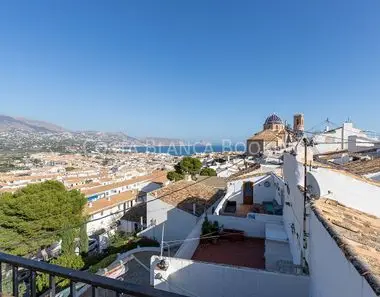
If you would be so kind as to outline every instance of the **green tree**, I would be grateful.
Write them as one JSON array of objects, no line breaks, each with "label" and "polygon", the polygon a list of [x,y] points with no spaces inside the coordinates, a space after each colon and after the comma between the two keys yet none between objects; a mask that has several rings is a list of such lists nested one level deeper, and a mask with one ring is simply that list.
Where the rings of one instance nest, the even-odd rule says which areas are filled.
[{"label": "green tree", "polygon": [[200,173],[200,175],[205,176],[217,176],[217,174],[215,170],[211,168],[203,168]]},{"label": "green tree", "polygon": [[175,167],[176,172],[180,174],[184,174],[185,173],[193,175],[197,174],[200,170],[202,166],[202,165],[201,161],[197,158],[188,157],[184,157]]},{"label": "green tree", "polygon": [[67,191],[62,183],[55,181],[47,181],[42,183],[29,185],[19,190],[13,194],[9,193],[0,194],[0,250],[9,253],[21,256],[36,252],[41,247],[50,245],[62,237],[62,230],[68,226],[77,226],[84,221],[83,211],[87,201],[83,194],[76,190]]},{"label": "green tree", "polygon": [[88,252],[89,238],[88,240],[87,229],[86,224],[83,224],[80,228],[80,232],[79,236],[80,240],[80,246],[79,244],[80,249],[80,253],[84,255],[86,255]]},{"label": "green tree", "polygon": [[[76,269],[80,269],[84,267],[84,263],[81,256],[78,256],[74,254],[64,254],[57,258],[58,259],[54,259],[50,262],[53,264],[61,266],[68,268]],[[36,285],[38,292],[42,292],[48,288],[49,282],[49,278],[48,274],[41,274],[37,276],[36,281]],[[68,279],[64,279],[56,276],[55,280],[57,284],[59,284],[60,287],[64,287],[68,285],[70,281]]]},{"label": "green tree", "polygon": [[64,228],[66,229],[62,234],[62,253],[66,255],[74,255],[75,253],[76,244],[75,239],[75,229],[67,227]]},{"label": "green tree", "polygon": [[171,171],[167,173],[167,178],[172,181],[178,181],[183,179],[185,177],[182,174],[178,173],[175,171]]}]

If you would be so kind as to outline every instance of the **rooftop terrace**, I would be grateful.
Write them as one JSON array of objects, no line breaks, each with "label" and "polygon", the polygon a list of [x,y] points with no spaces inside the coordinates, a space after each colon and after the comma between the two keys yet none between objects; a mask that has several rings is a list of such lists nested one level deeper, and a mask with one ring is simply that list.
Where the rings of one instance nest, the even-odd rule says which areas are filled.
[{"label": "rooftop terrace", "polygon": [[208,262],[253,268],[261,269],[265,269],[265,260],[264,256],[265,248],[265,239],[244,237],[239,240],[234,241],[227,239],[220,239],[215,243],[206,242],[200,243],[193,256],[192,260]]}]

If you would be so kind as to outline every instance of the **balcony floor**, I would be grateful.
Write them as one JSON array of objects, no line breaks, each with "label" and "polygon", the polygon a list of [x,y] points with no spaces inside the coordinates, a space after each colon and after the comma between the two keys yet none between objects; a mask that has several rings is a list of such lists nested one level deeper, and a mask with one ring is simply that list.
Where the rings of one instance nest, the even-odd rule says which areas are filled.
[{"label": "balcony floor", "polygon": [[265,240],[257,238],[248,238],[246,237],[244,241],[231,241],[224,239],[219,239],[216,244],[210,243],[200,243],[193,256],[192,260],[224,264],[261,269],[265,269],[265,260],[264,256],[265,248]]}]

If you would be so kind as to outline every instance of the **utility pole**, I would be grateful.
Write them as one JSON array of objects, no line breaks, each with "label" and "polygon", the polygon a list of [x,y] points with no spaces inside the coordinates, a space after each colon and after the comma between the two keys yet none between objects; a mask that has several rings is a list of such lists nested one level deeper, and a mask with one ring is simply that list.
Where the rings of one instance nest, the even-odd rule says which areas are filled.
[{"label": "utility pole", "polygon": [[165,223],[163,223],[162,230],[161,246],[161,260],[163,256],[163,251],[164,237]]},{"label": "utility pole", "polygon": [[307,153],[308,141],[306,137],[303,138],[304,146],[304,192],[303,213],[303,230],[301,256],[301,260],[302,266],[305,270],[306,267],[305,250],[307,246],[305,248],[306,240],[306,212],[307,192]]}]

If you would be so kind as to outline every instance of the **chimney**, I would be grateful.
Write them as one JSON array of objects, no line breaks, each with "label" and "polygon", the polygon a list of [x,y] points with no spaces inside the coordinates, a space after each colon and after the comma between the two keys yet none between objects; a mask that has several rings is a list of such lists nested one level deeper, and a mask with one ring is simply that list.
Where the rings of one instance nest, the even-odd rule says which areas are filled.
[{"label": "chimney", "polygon": [[93,207],[93,203],[91,202],[89,202],[88,205],[89,208]]}]

